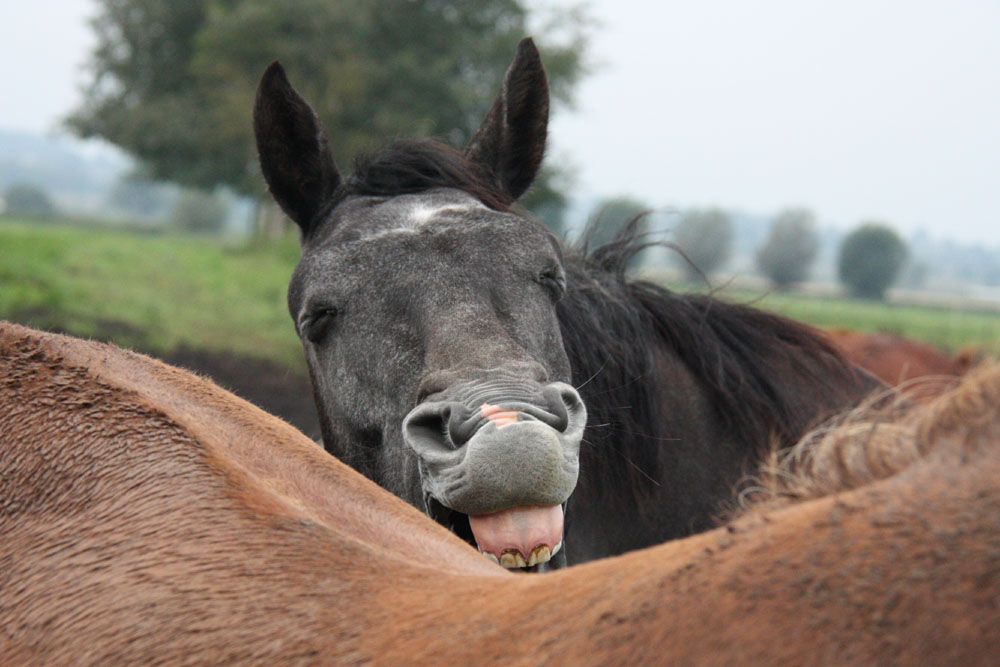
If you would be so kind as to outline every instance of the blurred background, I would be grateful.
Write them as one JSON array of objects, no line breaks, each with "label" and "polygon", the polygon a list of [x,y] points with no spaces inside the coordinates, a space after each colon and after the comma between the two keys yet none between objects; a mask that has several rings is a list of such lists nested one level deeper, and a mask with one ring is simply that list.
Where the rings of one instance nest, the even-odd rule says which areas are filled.
[{"label": "blurred background", "polygon": [[1000,351],[1000,44],[1000,5],[994,2],[844,0],[834,4],[792,0],[688,2],[468,0],[302,0],[291,4],[258,0],[41,0],[0,5],[0,76],[5,102],[0,108],[0,317],[43,328],[109,340],[200,371],[317,436],[301,350],[285,307],[285,288],[298,254],[296,234],[268,199],[256,163],[249,117],[256,83],[266,64],[278,58],[323,119],[341,170],[350,170],[351,156],[396,135],[432,135],[461,147],[491,104],[520,37],[534,35],[550,75],[555,103],[545,172],[521,204],[558,233],[576,242],[590,224],[592,244],[609,238],[632,219],[663,246],[643,251],[634,271],[683,291],[710,290],[722,298],[757,304],[826,329],[847,329],[922,342],[949,360],[982,358]]}]

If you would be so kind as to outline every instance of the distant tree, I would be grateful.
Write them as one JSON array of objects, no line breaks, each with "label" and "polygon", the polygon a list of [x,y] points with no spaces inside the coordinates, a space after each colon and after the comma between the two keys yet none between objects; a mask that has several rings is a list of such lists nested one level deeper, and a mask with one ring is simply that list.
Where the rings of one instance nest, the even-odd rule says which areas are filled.
[{"label": "distant tree", "polygon": [[6,213],[10,215],[40,218],[50,217],[57,214],[57,209],[45,191],[40,187],[32,184],[18,183],[9,186],[4,193],[3,197],[6,207]]},{"label": "distant tree", "polygon": [[840,250],[838,264],[839,277],[853,296],[870,299],[884,299],[885,291],[894,283],[907,257],[907,250],[904,242],[892,229],[883,224],[875,223],[866,223],[851,232],[843,241]]},{"label": "distant tree", "polygon": [[702,210],[692,210],[684,213],[674,229],[674,243],[684,252],[684,257],[677,256],[676,262],[684,271],[689,280],[696,281],[721,267],[730,255],[733,236],[733,227],[729,215],[721,209],[713,208]]},{"label": "distant tree", "polygon": [[819,238],[813,216],[809,210],[801,208],[790,208],[779,212],[772,222],[767,239],[757,251],[755,257],[758,270],[767,277],[780,289],[784,289],[806,278],[819,250]]},{"label": "distant tree", "polygon": [[227,207],[225,202],[218,194],[187,187],[178,195],[171,218],[182,230],[195,233],[215,234],[221,232],[224,227],[227,213]]},{"label": "distant tree", "polygon": [[[329,132],[330,145],[343,170],[351,156],[385,139],[403,134],[436,135],[459,146],[469,139],[494,98],[519,39],[528,32],[529,4],[521,0],[452,0],[448,2],[400,0],[304,0],[282,4],[267,0],[188,0],[180,3],[157,0],[99,0],[100,13],[93,23],[98,39],[91,65],[93,75],[81,107],[66,121],[79,136],[104,138],[130,152],[147,165],[150,177],[210,189],[223,184],[252,197],[263,197],[251,127],[252,101],[259,77],[269,62],[279,58],[297,87],[311,101]],[[540,44],[556,100],[570,101],[573,86],[584,70],[582,60],[587,22],[579,8],[551,13],[552,33],[564,36],[558,44],[541,35]]]}]

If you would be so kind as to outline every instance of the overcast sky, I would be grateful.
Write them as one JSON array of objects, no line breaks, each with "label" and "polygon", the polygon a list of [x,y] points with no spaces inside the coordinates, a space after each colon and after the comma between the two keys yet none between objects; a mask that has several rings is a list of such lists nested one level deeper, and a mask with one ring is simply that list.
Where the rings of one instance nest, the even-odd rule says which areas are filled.
[{"label": "overcast sky", "polygon": [[[591,12],[601,23],[593,33],[589,58],[600,66],[579,86],[576,111],[559,113],[552,124],[550,158],[576,165],[580,194],[588,196],[632,195],[655,207],[719,206],[768,215],[789,204],[812,207],[822,222],[848,228],[863,219],[883,219],[906,233],[923,226],[933,234],[1000,246],[1000,1],[942,0],[812,2],[808,0],[708,0],[688,1],[592,0]],[[95,11],[90,0],[0,0],[0,72],[5,102],[0,107],[0,128],[48,131],[78,102],[82,67],[94,42],[84,19]]]}]

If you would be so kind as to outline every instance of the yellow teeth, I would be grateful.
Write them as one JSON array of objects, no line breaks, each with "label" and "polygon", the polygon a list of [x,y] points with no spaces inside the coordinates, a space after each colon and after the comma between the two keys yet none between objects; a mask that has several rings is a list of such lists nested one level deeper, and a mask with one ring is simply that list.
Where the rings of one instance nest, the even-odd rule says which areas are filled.
[{"label": "yellow teeth", "polygon": [[527,564],[522,554],[517,549],[507,549],[502,552],[499,559],[499,564],[506,568],[524,568]]},{"label": "yellow teeth", "polygon": [[548,545],[542,544],[535,547],[526,561],[525,558],[518,549],[510,548],[503,551],[499,557],[490,552],[480,551],[481,554],[495,563],[509,569],[529,567],[548,562],[562,547],[562,540],[551,549]]},{"label": "yellow teeth", "polygon": [[549,547],[546,545],[540,545],[535,547],[532,551],[527,564],[530,567],[540,563],[544,563],[548,561],[551,556]]}]

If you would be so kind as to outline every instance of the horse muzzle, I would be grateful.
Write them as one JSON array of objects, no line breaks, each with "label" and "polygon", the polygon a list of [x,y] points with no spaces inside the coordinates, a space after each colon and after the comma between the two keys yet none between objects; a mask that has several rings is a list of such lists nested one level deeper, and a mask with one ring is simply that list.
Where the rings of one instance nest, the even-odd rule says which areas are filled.
[{"label": "horse muzzle", "polygon": [[444,398],[419,404],[403,421],[403,439],[418,457],[424,494],[450,510],[467,515],[478,549],[506,567],[522,567],[547,562],[562,546],[563,518],[562,507],[576,486],[579,469],[579,448],[586,421],[586,410],[578,393],[569,385],[557,382],[541,387],[533,383],[516,383],[509,379],[460,383],[439,394]]}]

